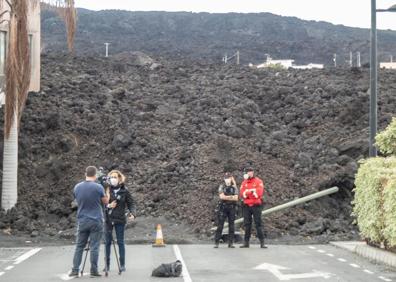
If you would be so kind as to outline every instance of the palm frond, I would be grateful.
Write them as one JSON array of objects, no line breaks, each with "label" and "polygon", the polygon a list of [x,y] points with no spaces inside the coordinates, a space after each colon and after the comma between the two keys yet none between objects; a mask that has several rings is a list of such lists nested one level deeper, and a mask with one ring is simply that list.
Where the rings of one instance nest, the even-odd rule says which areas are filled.
[{"label": "palm frond", "polygon": [[69,50],[73,52],[74,46],[74,41],[77,24],[76,25],[77,17],[77,12],[76,14],[75,4],[74,0],[41,0],[41,3],[47,4],[46,7],[53,8],[58,12],[60,16],[65,22],[67,34],[67,41]]},{"label": "palm frond", "polygon": [[[8,52],[6,62],[6,72],[5,93],[6,97],[5,110],[5,120],[4,129],[5,137],[8,138],[15,118],[18,118],[18,126],[26,101],[30,83],[31,73],[28,28],[28,15],[29,9],[33,9],[41,2],[48,4],[56,8],[60,15],[65,20],[67,31],[67,38],[69,50],[73,51],[74,37],[76,29],[76,12],[74,6],[74,0],[48,0],[44,1],[36,0],[6,0],[10,7],[9,11],[10,15],[9,26]],[[3,11],[4,6],[3,1],[0,0],[0,11]]]},{"label": "palm frond", "polygon": [[6,97],[5,110],[5,125],[4,123],[5,137],[9,137],[10,131],[15,118],[18,117],[18,122],[21,116],[21,113],[25,104],[30,83],[31,70],[30,65],[30,57],[28,37],[28,10],[29,12],[28,0],[12,0],[11,3],[12,7],[10,16],[9,29],[8,52],[6,64],[6,78],[5,93]]}]

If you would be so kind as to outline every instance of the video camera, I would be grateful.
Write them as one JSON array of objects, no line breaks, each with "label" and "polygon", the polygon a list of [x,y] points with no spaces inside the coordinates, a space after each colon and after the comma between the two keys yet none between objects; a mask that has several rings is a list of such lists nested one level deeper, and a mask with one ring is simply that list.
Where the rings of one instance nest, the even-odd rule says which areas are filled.
[{"label": "video camera", "polygon": [[97,183],[101,184],[104,188],[105,187],[110,185],[110,177],[108,176],[104,173],[104,169],[103,167],[99,167],[97,175]]}]

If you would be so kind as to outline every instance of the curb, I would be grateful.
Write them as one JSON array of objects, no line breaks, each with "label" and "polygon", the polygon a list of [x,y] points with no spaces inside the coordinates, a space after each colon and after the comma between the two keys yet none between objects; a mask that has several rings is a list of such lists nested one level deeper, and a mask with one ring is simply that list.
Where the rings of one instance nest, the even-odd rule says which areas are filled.
[{"label": "curb", "polygon": [[330,244],[336,247],[355,253],[363,257],[375,262],[384,264],[391,267],[396,268],[396,254],[384,250],[369,246],[365,242],[353,241],[347,241],[345,242],[330,242]]}]

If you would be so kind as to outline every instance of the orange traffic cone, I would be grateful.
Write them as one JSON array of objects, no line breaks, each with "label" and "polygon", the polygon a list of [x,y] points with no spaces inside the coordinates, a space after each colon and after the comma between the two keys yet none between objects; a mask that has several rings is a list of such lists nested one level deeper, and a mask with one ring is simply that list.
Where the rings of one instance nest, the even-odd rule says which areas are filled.
[{"label": "orange traffic cone", "polygon": [[165,244],[163,238],[162,228],[160,224],[158,224],[156,230],[156,236],[155,243],[151,246],[156,247],[165,247]]}]

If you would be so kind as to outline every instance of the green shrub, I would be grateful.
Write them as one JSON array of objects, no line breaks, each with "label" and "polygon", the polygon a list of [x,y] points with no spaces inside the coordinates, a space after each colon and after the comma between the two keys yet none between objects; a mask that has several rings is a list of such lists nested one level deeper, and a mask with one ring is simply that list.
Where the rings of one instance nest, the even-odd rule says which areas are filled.
[{"label": "green shrub", "polygon": [[[353,202],[353,214],[356,218],[357,223],[361,234],[364,238],[367,238],[374,242],[380,243],[385,242],[384,231],[386,222],[393,221],[393,216],[385,217],[385,211],[384,196],[384,187],[389,184],[396,167],[396,158],[393,157],[387,158],[376,157],[361,161],[361,165],[356,176],[355,183],[356,188],[354,190],[355,194],[355,198]],[[387,209],[393,209],[393,206],[387,204]],[[386,231],[390,234],[395,234],[393,230]]]},{"label": "green shrub", "polygon": [[393,118],[391,123],[388,125],[386,129],[378,134],[377,133],[376,140],[376,144],[378,148],[383,154],[387,154],[396,155],[396,118]]},{"label": "green shrub", "polygon": [[385,226],[383,234],[388,246],[392,247],[396,246],[396,174],[394,170],[392,177],[388,181],[385,186],[383,195],[385,200],[384,203],[384,210],[385,220],[384,222]]}]

